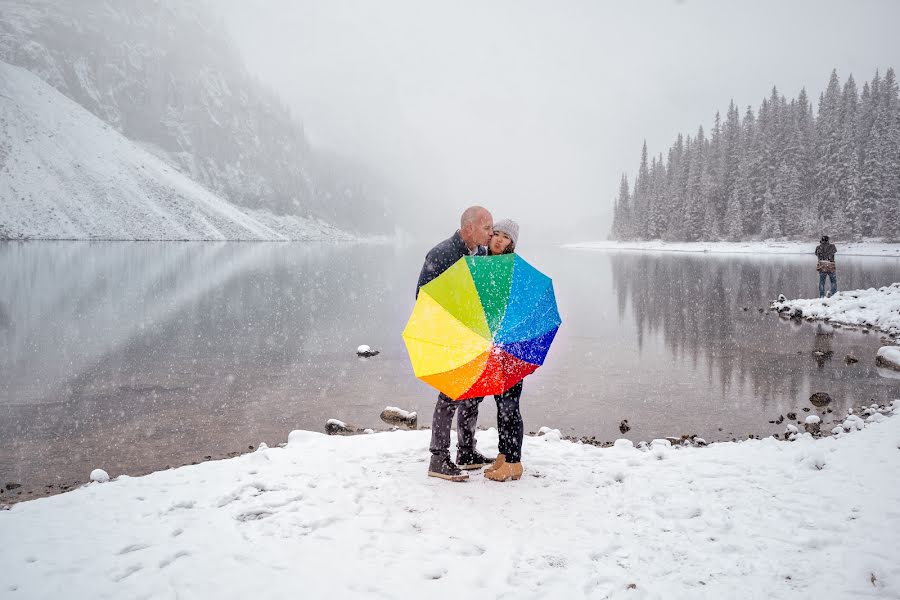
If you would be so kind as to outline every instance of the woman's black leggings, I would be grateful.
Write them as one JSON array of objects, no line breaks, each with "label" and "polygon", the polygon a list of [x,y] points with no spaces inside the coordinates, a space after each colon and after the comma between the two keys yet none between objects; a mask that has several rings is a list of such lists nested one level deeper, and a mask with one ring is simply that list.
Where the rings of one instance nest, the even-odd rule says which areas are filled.
[{"label": "woman's black leggings", "polygon": [[501,395],[496,396],[499,439],[499,452],[505,455],[506,462],[517,463],[521,462],[521,454],[524,432],[524,428],[519,405],[523,382],[521,381]]}]

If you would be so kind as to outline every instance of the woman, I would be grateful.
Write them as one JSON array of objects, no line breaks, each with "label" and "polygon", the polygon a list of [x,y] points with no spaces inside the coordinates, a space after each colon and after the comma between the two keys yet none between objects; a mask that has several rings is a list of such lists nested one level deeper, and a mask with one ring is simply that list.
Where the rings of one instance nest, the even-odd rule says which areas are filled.
[{"label": "woman", "polygon": [[[520,381],[504,393],[496,396],[499,439],[499,454],[492,465],[485,470],[485,478],[500,482],[520,479],[523,473],[521,462],[521,453],[524,430],[519,404],[523,383]],[[488,255],[497,255],[514,253],[518,236],[519,225],[508,218],[494,223],[493,234],[488,247]]]}]

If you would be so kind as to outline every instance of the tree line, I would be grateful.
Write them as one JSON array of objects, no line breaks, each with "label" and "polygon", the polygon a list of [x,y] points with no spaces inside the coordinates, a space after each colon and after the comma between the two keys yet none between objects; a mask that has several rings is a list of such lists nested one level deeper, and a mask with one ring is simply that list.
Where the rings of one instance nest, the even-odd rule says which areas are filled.
[{"label": "tree line", "polygon": [[894,69],[890,67],[882,77],[877,71],[872,80],[864,83],[860,93],[852,74],[842,84],[835,69],[824,92],[820,95],[816,115],[804,87],[796,98],[789,101],[774,87],[755,112],[749,105],[742,116],[732,100],[723,121],[718,111],[709,136],[701,125],[695,136],[679,134],[667,153],[649,157],[645,141],[633,190],[623,173],[615,206],[611,236],[616,240],[659,239],[674,241],[739,241],[751,239],[806,239],[824,234],[843,240],[877,237],[887,240],[900,240],[900,102]]}]

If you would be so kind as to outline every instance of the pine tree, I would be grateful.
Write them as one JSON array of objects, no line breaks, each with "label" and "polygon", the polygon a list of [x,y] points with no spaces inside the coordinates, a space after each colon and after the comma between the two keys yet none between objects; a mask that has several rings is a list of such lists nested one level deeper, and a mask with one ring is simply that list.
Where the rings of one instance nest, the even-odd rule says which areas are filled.
[{"label": "pine tree", "polygon": [[623,174],[621,178],[619,195],[617,199],[614,219],[616,224],[614,234],[616,239],[621,241],[631,239],[632,226],[631,219],[630,193],[627,175]]},{"label": "pine tree", "polygon": [[893,68],[889,68],[886,73],[882,92],[886,125],[885,162],[885,180],[883,185],[884,191],[881,206],[881,226],[878,230],[878,234],[888,239],[900,240],[900,93],[896,77]]},{"label": "pine tree", "polygon": [[730,204],[735,185],[739,172],[741,152],[741,128],[739,112],[737,107],[732,100],[729,106],[723,132],[723,149],[724,161],[722,179],[722,197],[726,203]]},{"label": "pine tree", "polygon": [[842,137],[842,130],[840,121],[841,105],[841,94],[840,85],[836,70],[833,70],[826,90],[820,97],[816,133],[817,149],[816,178],[817,184],[816,195],[819,213],[827,222],[831,221],[836,201],[839,196],[838,187],[840,168],[840,149]]},{"label": "pine tree", "polygon": [[836,237],[856,239],[860,236],[861,206],[859,187],[860,180],[858,146],[858,100],[856,84],[851,74],[843,87],[839,120],[841,130],[840,141],[836,151],[835,162],[835,182],[837,194],[837,204],[830,228]]},{"label": "pine tree", "polygon": [[740,241],[743,237],[743,229],[742,204],[739,197],[739,193],[736,187],[730,197],[726,210],[724,221],[724,231],[726,238],[730,241]]},{"label": "pine tree", "polygon": [[763,208],[761,214],[761,225],[760,230],[761,236],[765,239],[779,238],[782,234],[777,217],[777,209],[775,197],[771,190],[766,190],[763,197]]},{"label": "pine tree", "polygon": [[704,196],[704,183],[706,179],[705,164],[705,149],[706,141],[702,125],[698,131],[697,137],[689,147],[690,154],[685,196],[686,202],[684,219],[685,239],[689,241],[696,241],[702,239],[707,239],[708,232],[704,231],[704,226],[707,222],[706,213],[706,204]]},{"label": "pine tree", "polygon": [[632,215],[633,235],[640,239],[646,239],[648,231],[648,217],[651,209],[650,204],[650,182],[648,160],[647,145],[645,140],[642,147],[641,160],[632,196]]}]

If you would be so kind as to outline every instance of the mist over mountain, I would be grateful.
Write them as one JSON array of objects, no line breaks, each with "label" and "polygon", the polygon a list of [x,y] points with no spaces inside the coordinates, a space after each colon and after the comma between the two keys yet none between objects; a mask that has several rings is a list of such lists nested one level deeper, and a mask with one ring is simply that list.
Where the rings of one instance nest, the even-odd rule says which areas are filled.
[{"label": "mist over mountain", "polygon": [[363,233],[385,232],[393,228],[384,196],[368,178],[334,156],[321,154],[311,147],[300,121],[277,97],[250,75],[222,23],[204,3],[169,0],[110,2],[98,0],[69,1],[57,0],[4,0],[0,2],[0,60],[27,69],[126,136],[231,203],[251,210],[264,209],[277,217],[292,216],[324,220],[343,229]]}]

